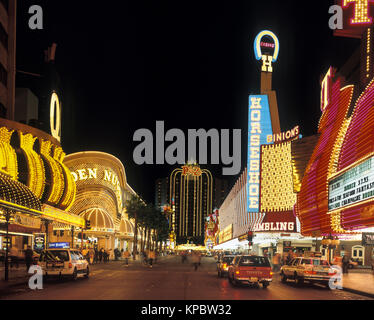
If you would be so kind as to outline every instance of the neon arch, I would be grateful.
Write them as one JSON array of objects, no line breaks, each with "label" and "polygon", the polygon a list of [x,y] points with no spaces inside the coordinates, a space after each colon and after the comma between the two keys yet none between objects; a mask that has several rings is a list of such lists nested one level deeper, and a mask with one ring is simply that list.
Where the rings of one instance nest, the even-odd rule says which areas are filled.
[{"label": "neon arch", "polygon": [[278,58],[279,52],[279,41],[276,35],[272,32],[268,30],[263,30],[265,31],[261,31],[256,37],[254,43],[254,49],[255,55],[257,60],[261,60],[263,55],[262,54],[260,45],[261,41],[264,36],[268,36],[272,38],[275,44],[274,53],[273,57],[272,62],[276,62]]}]

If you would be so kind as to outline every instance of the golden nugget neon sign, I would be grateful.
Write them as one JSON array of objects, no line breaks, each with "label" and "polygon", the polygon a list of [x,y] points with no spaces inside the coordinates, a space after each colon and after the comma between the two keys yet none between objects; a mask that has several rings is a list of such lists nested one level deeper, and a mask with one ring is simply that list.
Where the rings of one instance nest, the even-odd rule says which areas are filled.
[{"label": "golden nugget neon sign", "polygon": [[72,171],[71,173],[75,182],[79,181],[83,181],[91,179],[95,179],[99,179],[104,182],[109,182],[114,188],[114,189],[120,209],[122,209],[122,193],[120,184],[118,176],[113,172],[111,170],[105,169],[104,169],[103,173],[101,173],[99,178],[97,173],[97,168],[85,168],[83,169],[79,169],[74,172]]},{"label": "golden nugget neon sign", "polygon": [[59,100],[58,95],[54,92],[53,92],[51,97],[50,106],[50,125],[51,135],[55,138],[60,142],[61,140],[61,109]]}]

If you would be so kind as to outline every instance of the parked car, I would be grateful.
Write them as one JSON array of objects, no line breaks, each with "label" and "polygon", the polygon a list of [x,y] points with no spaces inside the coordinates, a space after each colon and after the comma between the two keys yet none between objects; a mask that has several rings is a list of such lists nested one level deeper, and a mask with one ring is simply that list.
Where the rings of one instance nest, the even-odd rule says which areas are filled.
[{"label": "parked car", "polygon": [[261,283],[265,289],[272,282],[272,278],[273,274],[270,263],[267,257],[251,255],[237,255],[234,259],[228,270],[228,279],[230,283],[234,285],[241,284],[253,284],[257,285]]},{"label": "parked car", "polygon": [[229,266],[232,262],[234,260],[235,256],[231,255],[225,255],[227,256],[222,256],[217,262],[217,268],[218,276],[221,277],[225,276],[228,272]]},{"label": "parked car", "polygon": [[313,257],[313,258],[298,257],[291,260],[289,264],[282,266],[280,274],[282,283],[286,283],[288,279],[294,280],[298,285],[302,285],[306,281],[313,283],[319,283],[324,285],[329,286],[329,282],[330,278],[336,274],[338,270],[333,270],[327,260],[322,259]]},{"label": "parked car", "polygon": [[89,277],[89,265],[87,261],[78,250],[68,249],[48,249],[41,252],[39,260],[38,265],[40,265],[43,271],[43,275],[47,278],[56,276],[60,277],[69,277],[75,281],[79,276]]}]

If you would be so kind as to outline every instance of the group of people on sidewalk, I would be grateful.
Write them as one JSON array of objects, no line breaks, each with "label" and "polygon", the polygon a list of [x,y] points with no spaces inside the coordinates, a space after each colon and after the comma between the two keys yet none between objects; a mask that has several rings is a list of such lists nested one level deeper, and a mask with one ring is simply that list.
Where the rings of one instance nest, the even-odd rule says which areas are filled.
[{"label": "group of people on sidewalk", "polygon": [[94,248],[85,248],[81,250],[81,253],[90,264],[95,264],[99,263],[104,262],[104,263],[109,262],[112,252],[112,249],[107,249],[101,248],[100,250],[96,247]]}]

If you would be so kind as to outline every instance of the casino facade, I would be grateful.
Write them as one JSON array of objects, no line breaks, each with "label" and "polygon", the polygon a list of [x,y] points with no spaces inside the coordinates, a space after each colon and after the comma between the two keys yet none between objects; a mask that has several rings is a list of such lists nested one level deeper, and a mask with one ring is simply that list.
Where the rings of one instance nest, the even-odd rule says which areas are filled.
[{"label": "casino facade", "polygon": [[[122,249],[128,248],[132,251],[134,236],[134,222],[127,217],[125,206],[125,202],[130,199],[132,195],[136,195],[135,191],[128,185],[124,166],[119,159],[107,153],[92,151],[86,151],[68,155],[65,159],[65,164],[69,169],[76,184],[77,191],[76,198],[70,210],[74,214],[84,219],[90,221],[91,228],[83,232],[82,238],[85,246],[97,245],[98,248],[111,249],[117,248]],[[139,232],[139,241],[141,236],[141,232]],[[82,239],[78,239],[80,244]]]}]

